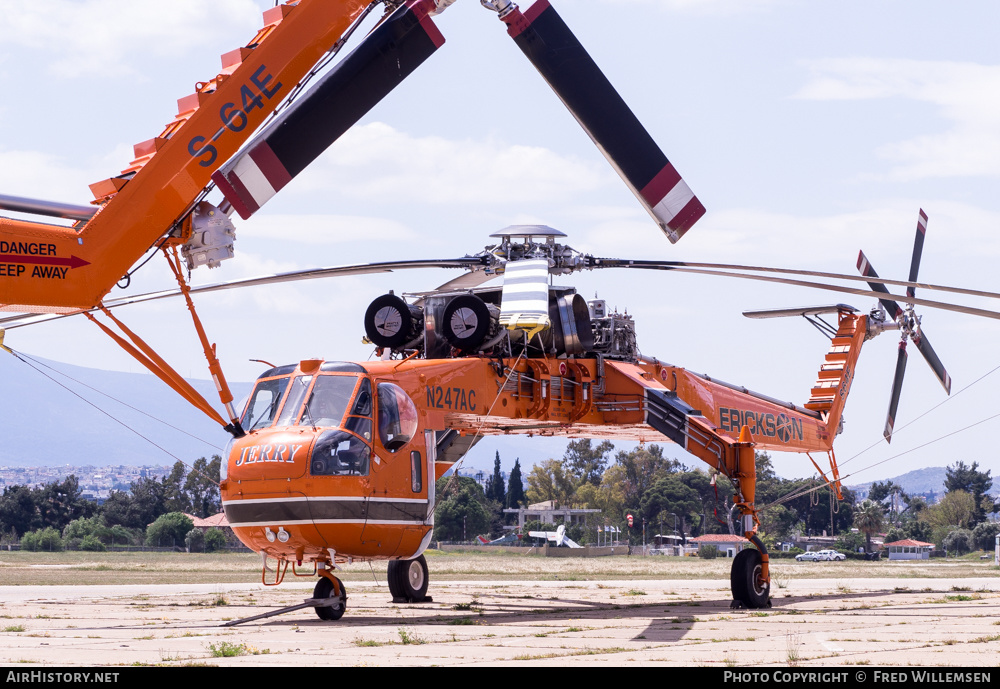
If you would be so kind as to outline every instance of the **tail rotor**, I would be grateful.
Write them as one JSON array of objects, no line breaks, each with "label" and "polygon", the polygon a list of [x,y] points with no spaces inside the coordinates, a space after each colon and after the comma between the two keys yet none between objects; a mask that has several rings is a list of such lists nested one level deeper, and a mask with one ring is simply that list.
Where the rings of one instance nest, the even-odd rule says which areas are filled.
[{"label": "tail rotor", "polygon": [[[902,309],[895,300],[888,298],[878,298],[882,309],[873,310],[874,321],[882,323],[880,330],[895,328],[899,330],[901,335],[899,344],[895,371],[890,398],[890,403],[883,435],[890,443],[895,421],[907,359],[907,341],[911,339],[932,369],[947,393],[950,394],[951,379],[944,366],[927,339],[921,327],[921,317],[916,315],[912,304],[907,304]],[[908,280],[913,284],[917,279],[927,225],[928,217],[921,208],[919,214]],[[868,281],[871,290],[889,295],[889,291],[882,283],[876,281],[879,277],[863,252],[859,252],[857,268]],[[911,285],[907,287],[907,297],[915,297],[915,287]],[[885,314],[892,319],[893,324],[885,323]]]}]

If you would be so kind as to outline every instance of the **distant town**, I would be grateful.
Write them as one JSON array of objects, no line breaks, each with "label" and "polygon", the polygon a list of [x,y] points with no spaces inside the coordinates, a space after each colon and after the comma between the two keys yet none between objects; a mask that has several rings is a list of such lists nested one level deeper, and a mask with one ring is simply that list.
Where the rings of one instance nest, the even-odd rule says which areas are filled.
[{"label": "distant town", "polygon": [[[112,491],[128,491],[132,483],[141,478],[161,479],[170,473],[172,466],[138,466],[116,465],[99,466],[87,465],[82,466],[60,465],[61,466],[22,467],[0,466],[0,494],[8,487],[19,485],[31,488],[39,487],[55,482],[60,482],[70,475],[76,476],[84,499],[102,503],[106,500]],[[460,471],[461,476],[468,476],[477,480],[480,484],[484,484],[487,474],[481,470]]]},{"label": "distant town", "polygon": [[80,466],[62,465],[51,467],[16,467],[4,466],[0,467],[0,493],[8,487],[19,485],[30,487],[39,487],[55,482],[60,482],[70,475],[77,477],[83,498],[101,503],[108,497],[111,492],[116,490],[127,491],[132,483],[141,478],[160,479],[170,473],[171,466],[139,466],[113,465],[97,467],[90,465]]}]

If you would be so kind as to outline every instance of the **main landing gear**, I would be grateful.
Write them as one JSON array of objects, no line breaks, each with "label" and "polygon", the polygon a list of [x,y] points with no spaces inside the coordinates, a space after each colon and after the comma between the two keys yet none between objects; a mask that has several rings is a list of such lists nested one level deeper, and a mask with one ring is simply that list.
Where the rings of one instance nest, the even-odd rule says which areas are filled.
[{"label": "main landing gear", "polygon": [[733,598],[730,608],[744,608],[757,609],[771,606],[770,599],[770,580],[764,573],[764,560],[766,553],[752,548],[748,548],[739,552],[733,560],[731,571],[731,587]]},{"label": "main landing gear", "polygon": [[419,557],[411,560],[393,560],[388,563],[387,581],[390,592],[393,597],[393,603],[409,603],[432,602],[432,598],[426,595],[429,581],[427,564],[424,556],[420,555]]}]

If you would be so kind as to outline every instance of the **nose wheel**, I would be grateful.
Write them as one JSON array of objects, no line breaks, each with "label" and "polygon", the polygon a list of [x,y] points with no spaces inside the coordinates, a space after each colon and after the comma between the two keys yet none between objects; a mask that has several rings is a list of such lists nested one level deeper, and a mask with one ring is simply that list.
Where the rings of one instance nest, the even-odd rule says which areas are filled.
[{"label": "nose wheel", "polygon": [[[318,605],[314,608],[319,618],[325,621],[335,621],[340,619],[346,611],[346,589],[340,579],[334,576],[333,580],[322,575],[314,588],[313,598],[323,602],[328,602],[328,605]],[[334,592],[334,580],[339,594]]]},{"label": "nose wheel", "polygon": [[422,555],[417,558],[410,560],[393,560],[388,563],[387,582],[394,603],[406,603],[431,602],[432,598],[426,595],[429,581],[425,557]]},{"label": "nose wheel", "polygon": [[752,548],[748,548],[739,552],[733,560],[731,572],[731,588],[733,597],[732,608],[748,608],[755,609],[770,607],[770,581],[764,576],[763,559],[760,551]]}]

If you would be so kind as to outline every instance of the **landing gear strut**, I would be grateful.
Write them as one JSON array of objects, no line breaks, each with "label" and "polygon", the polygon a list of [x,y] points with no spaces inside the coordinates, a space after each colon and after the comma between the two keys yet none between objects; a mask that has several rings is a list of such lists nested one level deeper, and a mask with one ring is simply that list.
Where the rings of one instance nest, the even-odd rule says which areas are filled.
[{"label": "landing gear strut", "polygon": [[431,602],[433,598],[426,596],[429,580],[425,557],[422,555],[412,560],[393,560],[388,563],[387,583],[394,603],[406,603]]}]

